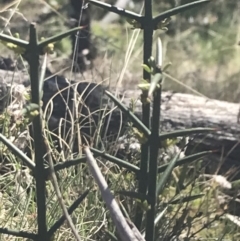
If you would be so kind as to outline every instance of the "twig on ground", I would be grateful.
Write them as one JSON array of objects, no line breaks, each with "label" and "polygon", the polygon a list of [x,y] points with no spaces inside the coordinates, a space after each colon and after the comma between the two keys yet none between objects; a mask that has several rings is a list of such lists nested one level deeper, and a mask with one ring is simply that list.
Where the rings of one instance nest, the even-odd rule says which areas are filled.
[{"label": "twig on ground", "polygon": [[[128,223],[124,217],[116,201],[108,188],[108,187],[107,183],[102,174],[88,146],[84,148],[87,160],[87,164],[95,180],[98,185],[101,192],[102,197],[106,203],[107,206],[110,212],[112,218],[116,226],[120,236],[122,240],[127,241],[144,241],[144,239],[140,234],[140,239],[138,234],[137,236],[136,233],[136,227],[133,231],[128,224]],[[138,233],[139,234],[139,230]]]}]

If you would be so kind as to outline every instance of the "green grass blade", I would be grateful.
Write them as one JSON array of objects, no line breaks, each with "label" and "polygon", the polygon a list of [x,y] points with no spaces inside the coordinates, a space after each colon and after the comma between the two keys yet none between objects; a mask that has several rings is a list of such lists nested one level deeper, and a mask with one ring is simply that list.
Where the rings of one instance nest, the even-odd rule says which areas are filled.
[{"label": "green grass blade", "polygon": [[157,225],[158,223],[164,215],[167,210],[167,207],[165,207],[163,211],[158,214],[154,221],[154,224]]},{"label": "green grass blade", "polygon": [[[214,153],[214,151],[205,151],[203,152],[202,152],[188,156],[176,161],[174,164],[175,166],[173,167],[176,167],[184,164],[188,164],[194,161],[199,160],[199,159],[204,157],[210,154]],[[169,164],[165,164],[158,167],[158,173],[162,173],[163,172],[168,168]]]},{"label": "green grass blade", "polygon": [[27,49],[29,43],[26,41],[16,38],[13,37],[8,35],[2,34],[0,34],[0,40],[4,41],[5,42],[11,43],[17,45],[17,46],[22,48]]},{"label": "green grass blade", "polygon": [[[70,206],[68,210],[68,214],[71,215],[81,203],[87,196],[89,193],[91,189],[87,189],[74,203]],[[60,217],[59,220],[57,220],[53,226],[49,229],[48,234],[49,237],[53,237],[52,236],[63,224],[66,219],[64,215]]]},{"label": "green grass blade", "polygon": [[162,13],[153,18],[153,23],[156,29],[159,22],[164,20],[165,19],[182,12],[192,8],[194,7],[198,7],[199,6],[210,2],[210,0],[199,0],[201,1],[197,1],[186,4],[169,10]]},{"label": "green grass blade", "polygon": [[[59,41],[64,38],[67,37],[72,34],[84,28],[83,26],[79,26],[79,27],[74,28],[67,31],[54,36],[48,38],[41,41],[40,41],[38,45],[40,49],[42,49],[48,45],[48,44],[53,43]],[[41,50],[40,52],[42,52]]]},{"label": "green grass blade", "polygon": [[19,149],[3,135],[0,132],[0,141],[1,141],[11,150],[13,154],[20,158],[27,167],[34,172],[35,170],[35,163],[30,159]]},{"label": "green grass blade", "polygon": [[124,161],[120,159],[110,155],[106,153],[93,148],[90,148],[90,150],[94,153],[92,154],[97,154],[97,155],[102,157],[107,160],[116,164],[122,167],[134,172],[134,173],[138,174],[138,173],[140,169],[136,166],[128,162]]},{"label": "green grass blade", "polygon": [[[166,212],[168,207],[165,207],[162,212],[160,212],[157,216],[154,221],[154,226],[155,226],[160,222],[162,217],[164,217],[165,212]],[[142,235],[143,235],[144,238],[145,236],[145,232],[144,231]]]},{"label": "green grass blade", "polygon": [[127,191],[121,190],[122,191],[118,191],[115,193],[126,196],[127,197],[134,198],[132,199],[137,199],[143,202],[144,201],[148,200],[148,196],[143,194],[131,191]]},{"label": "green grass blade", "polygon": [[[74,159],[72,160],[67,160],[63,162],[59,163],[55,165],[54,166],[54,170],[55,172],[71,167],[79,164],[84,163],[86,162],[86,158],[84,155],[83,157]],[[46,167],[45,170],[44,174],[47,181],[49,174],[50,176],[51,172],[50,167]]]},{"label": "green grass blade", "polygon": [[201,134],[213,132],[218,130],[214,128],[204,128],[198,127],[200,128],[195,128],[180,130],[178,130],[166,133],[161,133],[159,136],[159,143],[167,139],[173,139],[177,137],[190,136],[188,135],[197,134]]},{"label": "green grass blade", "polygon": [[158,184],[157,187],[156,195],[159,196],[162,192],[164,189],[166,183],[174,168],[179,157],[179,154],[177,154],[167,166],[161,178],[160,179]]},{"label": "green grass blade", "polygon": [[115,97],[109,92],[107,91],[105,91],[106,95],[118,106],[121,111],[125,113],[138,129],[146,135],[146,137],[149,137],[151,133],[149,129],[137,118],[139,117],[137,117],[128,109]]},{"label": "green grass blade", "polygon": [[12,230],[7,228],[0,228],[0,234],[4,234],[11,235],[16,237],[20,237],[25,239],[25,238],[29,239],[36,240],[37,236],[36,234],[30,233],[23,231]]}]

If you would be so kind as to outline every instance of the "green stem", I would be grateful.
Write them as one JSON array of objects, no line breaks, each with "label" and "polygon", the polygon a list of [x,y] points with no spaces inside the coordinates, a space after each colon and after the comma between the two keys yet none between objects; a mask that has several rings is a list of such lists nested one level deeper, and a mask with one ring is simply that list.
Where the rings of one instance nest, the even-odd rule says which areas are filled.
[{"label": "green stem", "polygon": [[[152,1],[150,0],[145,0],[145,15],[143,20],[144,50],[143,58],[144,60],[144,64],[148,65],[148,60],[150,57],[152,53],[152,38],[153,34],[152,15]],[[146,194],[147,190],[148,171],[149,165],[149,146],[147,142],[146,144],[142,144],[141,149],[140,175],[139,186],[139,193],[144,194]],[[144,103],[142,106],[142,121],[145,126],[149,129],[150,125],[150,103]],[[136,212],[135,219],[135,223],[136,227],[140,230],[141,228],[143,213],[142,209],[139,207],[137,207]],[[143,77],[144,79],[149,81],[150,84],[151,80],[151,74],[144,70],[143,73]],[[142,95],[143,99],[148,97],[148,91],[143,91]]]},{"label": "green stem", "polygon": [[42,124],[40,104],[39,78],[38,74],[39,66],[39,57],[37,37],[36,31],[35,24],[30,24],[30,39],[28,52],[29,56],[30,73],[32,102],[39,106],[39,115],[34,118],[33,123],[34,145],[35,154],[36,170],[36,176],[35,174],[36,182],[37,209],[38,234],[38,240],[44,240],[48,241],[46,218],[46,206],[45,193],[46,189],[45,185],[45,181],[43,177],[44,171],[44,156],[45,152],[44,143],[42,132]]},{"label": "green stem", "polygon": [[150,240],[152,241],[154,240],[155,228],[154,219],[155,221],[155,217],[156,195],[157,178],[158,170],[157,172],[158,160],[158,155],[159,147],[156,143],[158,142],[159,134],[160,117],[161,95],[161,88],[157,89],[154,95],[153,107],[152,124],[152,131],[150,141],[150,156],[149,169],[148,190],[148,198],[150,206],[150,208],[147,212],[147,217],[146,236],[146,240]]}]

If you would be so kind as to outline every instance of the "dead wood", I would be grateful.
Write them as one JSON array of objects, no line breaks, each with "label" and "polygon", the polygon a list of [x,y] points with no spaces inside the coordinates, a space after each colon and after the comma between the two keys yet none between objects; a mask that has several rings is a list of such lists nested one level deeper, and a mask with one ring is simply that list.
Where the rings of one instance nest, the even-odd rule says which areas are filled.
[{"label": "dead wood", "polygon": [[[188,146],[187,153],[193,153],[198,151],[211,150],[218,150],[219,152],[213,155],[211,159],[209,159],[215,168],[217,163],[224,162],[224,167],[220,169],[224,171],[234,166],[240,167],[240,150],[239,146],[240,134],[240,125],[238,122],[239,104],[235,103],[231,103],[224,101],[215,100],[189,94],[185,94],[168,92],[163,92],[162,95],[161,118],[161,131],[163,132],[188,128],[199,127],[213,127],[217,129],[216,132],[206,135],[195,135]],[[19,72],[21,71],[15,72],[0,70],[1,77],[0,82],[2,85],[7,84],[22,84],[26,86],[29,85],[29,81],[27,73]],[[140,95],[140,91],[132,90],[128,90],[124,92],[124,103],[128,106],[130,102],[131,98],[137,99]],[[135,111],[137,115],[141,116],[141,102],[138,100],[135,107]],[[44,94],[48,97],[48,92]],[[117,119],[113,115],[112,118]]]},{"label": "dead wood", "polygon": [[[163,132],[188,128],[203,127],[213,127],[217,129],[216,132],[206,135],[195,135],[188,147],[187,152],[192,153],[197,151],[212,150],[216,150],[220,151],[212,156],[209,167],[211,169],[216,167],[216,163],[224,162],[221,169],[223,172],[227,171],[231,167],[240,167],[240,146],[239,142],[240,138],[240,124],[238,123],[239,109],[239,104],[226,102],[188,94],[164,92],[162,94],[161,119],[161,131]],[[132,97],[140,94],[140,92],[127,90],[125,93],[125,97],[124,102],[128,105]],[[136,113],[141,115],[141,102],[137,101],[135,109]]]}]

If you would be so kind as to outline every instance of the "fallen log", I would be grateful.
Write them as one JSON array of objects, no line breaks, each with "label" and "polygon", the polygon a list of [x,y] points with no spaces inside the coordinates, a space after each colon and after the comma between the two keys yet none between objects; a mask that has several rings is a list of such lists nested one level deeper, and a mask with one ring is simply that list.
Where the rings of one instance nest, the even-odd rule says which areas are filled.
[{"label": "fallen log", "polygon": [[[216,172],[216,164],[222,163],[221,172],[226,172],[231,168],[235,169],[240,167],[240,135],[239,112],[239,104],[205,98],[205,97],[179,93],[163,92],[162,94],[161,117],[161,131],[164,132],[188,128],[205,127],[212,127],[217,129],[217,131],[206,135],[195,135],[193,139],[190,142],[187,149],[187,154],[198,151],[211,150],[217,150],[219,151],[210,158],[210,162],[208,166],[211,172],[215,170]],[[140,92],[128,90],[125,94],[124,102],[128,105],[130,103],[130,99],[137,95],[140,96]],[[135,109],[136,113],[141,116],[141,104],[140,100],[136,102]]]},{"label": "fallen log", "polygon": [[30,84],[29,79],[29,75],[25,72],[21,71],[17,71],[13,72],[9,70],[5,70],[1,69],[1,65],[0,67],[0,83],[1,85],[6,84],[6,85],[17,84],[23,84],[24,86],[28,86]]},{"label": "fallen log", "polygon": [[[213,166],[213,169],[216,170],[216,164],[223,163],[221,170],[224,172],[228,170],[232,167],[240,167],[240,150],[239,146],[240,134],[240,124],[238,123],[239,111],[239,104],[216,100],[194,95],[168,92],[162,92],[161,119],[161,131],[164,132],[188,128],[199,127],[213,127],[217,129],[217,131],[213,133],[201,135],[195,135],[190,142],[187,149],[187,154],[199,151],[212,150],[219,150],[209,159],[210,163],[209,167]],[[5,83],[9,85],[11,83],[18,84],[29,85],[28,75],[19,71],[15,73],[8,71],[0,70],[1,78],[1,84]],[[124,94],[123,102],[128,106],[132,98],[137,99],[142,92],[134,90],[121,91],[119,92]],[[135,106],[135,111],[138,116],[141,116],[141,103],[138,99]],[[114,119],[114,123],[117,122],[118,117],[112,116]],[[44,91],[48,91],[47,87]],[[48,96],[48,92],[44,95]],[[50,93],[49,98],[52,98]]]}]

